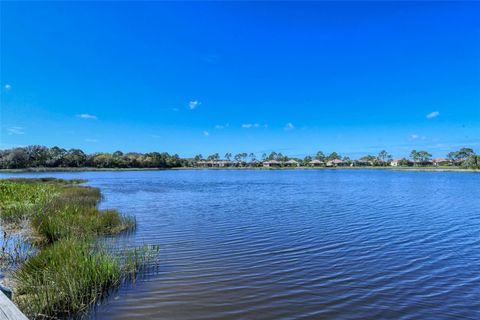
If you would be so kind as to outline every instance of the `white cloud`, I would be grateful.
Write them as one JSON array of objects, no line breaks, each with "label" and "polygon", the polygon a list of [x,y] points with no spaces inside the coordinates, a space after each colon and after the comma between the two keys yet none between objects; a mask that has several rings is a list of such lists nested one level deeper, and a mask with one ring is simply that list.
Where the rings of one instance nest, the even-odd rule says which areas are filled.
[{"label": "white cloud", "polygon": [[209,132],[207,131],[203,131],[203,133],[205,136],[209,136]]},{"label": "white cloud", "polygon": [[172,111],[177,112],[179,111],[179,108],[172,108]]},{"label": "white cloud", "polygon": [[227,124],[219,124],[215,125],[215,129],[222,129],[227,128],[229,127],[229,123],[225,123]]},{"label": "white cloud", "polygon": [[98,118],[94,115],[88,114],[84,113],[86,114],[78,114],[77,117],[84,119],[88,119],[95,120]]},{"label": "white cloud", "polygon": [[196,100],[190,100],[188,106],[189,104],[189,109],[192,110],[196,109],[200,104],[201,106],[201,102],[200,102]]},{"label": "white cloud", "polygon": [[96,139],[89,138],[85,139],[86,142],[90,142],[95,143],[99,141]]},{"label": "white cloud", "polygon": [[434,111],[426,115],[427,120],[428,119],[431,119],[436,117],[439,116],[440,113],[438,111]]},{"label": "white cloud", "polygon": [[[242,124],[242,126],[241,127],[246,129],[255,128],[259,128],[260,126],[260,124],[256,123],[252,123],[254,124]],[[266,128],[266,125],[265,126]]]},{"label": "white cloud", "polygon": [[7,128],[7,131],[8,135],[21,135],[25,134],[24,129],[25,128],[21,127],[16,126],[14,127]]},{"label": "white cloud", "polygon": [[426,138],[426,136],[421,136],[417,134],[411,134],[410,137],[411,140],[419,140],[417,139],[425,140]]},{"label": "white cloud", "polygon": [[11,90],[12,86],[9,84],[5,84],[4,87],[5,90],[7,91]]},{"label": "white cloud", "polygon": [[295,128],[293,124],[290,122],[288,123],[287,123],[284,129],[287,130],[291,130]]}]

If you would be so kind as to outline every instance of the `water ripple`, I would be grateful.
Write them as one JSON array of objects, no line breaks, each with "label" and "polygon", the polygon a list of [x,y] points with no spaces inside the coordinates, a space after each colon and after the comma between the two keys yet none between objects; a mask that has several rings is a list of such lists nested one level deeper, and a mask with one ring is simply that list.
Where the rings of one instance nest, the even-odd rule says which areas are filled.
[{"label": "water ripple", "polygon": [[146,271],[135,284],[125,285],[92,314],[91,318],[112,319],[151,318],[156,319],[480,319],[480,202],[475,195],[480,194],[480,175],[467,173],[398,172],[362,170],[250,171],[219,170],[183,171],[67,173],[55,174],[64,178],[87,178],[91,185],[100,187],[105,195],[104,208],[119,208],[122,212],[136,215],[139,226],[137,232],[117,241],[131,246],[146,243],[160,244],[161,262],[158,269]]}]

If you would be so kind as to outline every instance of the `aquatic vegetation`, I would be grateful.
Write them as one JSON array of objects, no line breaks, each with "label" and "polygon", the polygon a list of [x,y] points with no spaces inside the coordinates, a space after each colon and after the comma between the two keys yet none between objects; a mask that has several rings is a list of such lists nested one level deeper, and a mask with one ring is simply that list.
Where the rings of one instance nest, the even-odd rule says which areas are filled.
[{"label": "aquatic vegetation", "polygon": [[[97,236],[112,235],[136,228],[136,220],[132,217],[120,214],[117,210],[99,210],[97,205],[101,198],[99,189],[78,185],[82,180],[49,179],[12,179],[0,181],[0,219],[3,226],[26,224],[29,231],[29,241],[37,246],[36,254],[23,255],[18,244],[8,246],[8,241],[3,242],[1,259],[4,266],[12,265],[12,261],[20,265],[13,276],[16,283],[15,300],[22,311],[32,318],[70,317],[86,311],[91,305],[125,280],[134,277],[138,271],[155,257],[154,252],[158,252],[158,247],[145,246],[129,250],[110,250],[96,241]],[[4,240],[9,238],[5,232]]]},{"label": "aquatic vegetation", "polygon": [[147,246],[137,249],[129,250],[127,255],[117,257],[110,254],[108,250],[87,240],[80,240],[69,238],[57,242],[47,247],[38,254],[25,262],[15,274],[15,278],[18,283],[16,293],[18,297],[16,301],[23,312],[30,317],[35,318],[66,317],[76,316],[87,311],[92,303],[105,296],[113,288],[117,286],[125,280],[135,276],[139,269],[153,257],[154,247]]}]

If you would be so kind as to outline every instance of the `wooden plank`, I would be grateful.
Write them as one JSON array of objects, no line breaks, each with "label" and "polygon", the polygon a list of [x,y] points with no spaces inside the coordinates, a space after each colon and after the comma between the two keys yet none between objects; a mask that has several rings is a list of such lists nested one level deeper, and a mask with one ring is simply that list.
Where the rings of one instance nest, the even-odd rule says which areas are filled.
[{"label": "wooden plank", "polygon": [[17,307],[0,289],[0,320],[28,320],[28,319]]}]

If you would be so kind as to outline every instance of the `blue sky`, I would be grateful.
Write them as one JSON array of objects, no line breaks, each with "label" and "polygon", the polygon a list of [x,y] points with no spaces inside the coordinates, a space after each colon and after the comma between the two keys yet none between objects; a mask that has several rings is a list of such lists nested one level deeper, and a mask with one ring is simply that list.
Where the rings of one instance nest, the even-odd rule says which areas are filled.
[{"label": "blue sky", "polygon": [[43,3],[1,2],[1,109],[0,148],[34,144],[81,148],[88,152],[105,151],[165,151],[187,156],[217,152],[280,152],[293,156],[335,151],[353,157],[375,153],[384,148],[396,157],[407,155],[412,148],[429,150],[434,156],[444,156],[447,151],[468,145],[480,153],[480,2],[411,2],[205,3],[53,2]]}]

